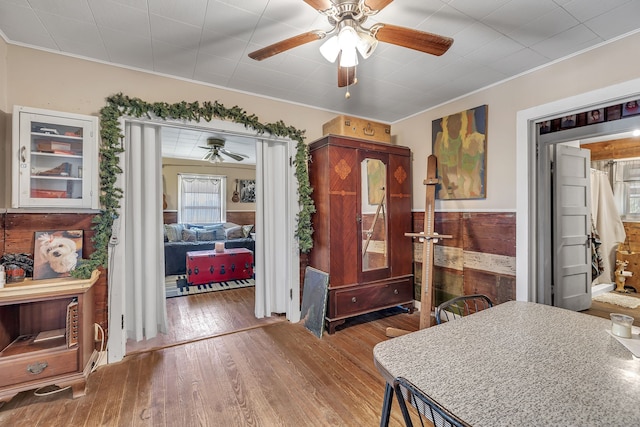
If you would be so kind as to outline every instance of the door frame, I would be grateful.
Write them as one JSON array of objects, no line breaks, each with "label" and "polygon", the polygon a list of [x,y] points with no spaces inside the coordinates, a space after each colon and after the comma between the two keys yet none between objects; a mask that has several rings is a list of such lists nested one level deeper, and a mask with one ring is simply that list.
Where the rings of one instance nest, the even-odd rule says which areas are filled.
[{"label": "door frame", "polygon": [[[126,301],[125,293],[121,282],[115,281],[111,274],[108,277],[108,296],[109,300],[108,315],[109,334],[106,347],[107,355],[107,363],[113,363],[121,361],[126,354],[126,345],[127,337],[124,316]],[[250,132],[241,124],[218,120],[204,121],[190,121],[135,118],[123,115],[120,119],[120,129],[124,130],[126,121],[135,121],[162,126],[175,126],[202,130],[245,137],[254,140],[257,145],[267,140],[277,141],[286,144],[289,158],[295,147],[291,140]],[[288,271],[292,279],[288,285],[287,296],[291,295],[291,301],[297,301],[299,297],[299,261],[295,236],[295,223],[289,231],[287,262],[289,266]],[[297,182],[291,171],[291,176],[287,183],[289,190],[286,194],[287,215],[288,219],[295,221],[299,205],[297,199]],[[296,323],[300,318],[300,304],[290,303],[287,307],[287,319]],[[257,249],[261,250],[262,230],[258,229],[256,237]],[[123,186],[124,173],[118,177],[117,185]],[[113,262],[113,249],[109,248],[109,262]],[[258,179],[258,164],[261,160],[256,158],[256,179]]]},{"label": "door frame", "polygon": [[623,102],[627,100],[640,98],[640,78],[525,109],[517,112],[516,121],[516,280],[516,301],[537,301],[538,266],[540,261],[537,256],[537,235],[545,227],[540,216],[537,200],[538,184],[538,160],[536,154],[540,143],[550,142],[553,138],[563,139],[567,141],[583,139],[589,136],[602,135],[624,132],[640,126],[640,116],[627,119],[601,123],[596,126],[577,128],[537,137],[536,124],[542,121],[561,116]]}]

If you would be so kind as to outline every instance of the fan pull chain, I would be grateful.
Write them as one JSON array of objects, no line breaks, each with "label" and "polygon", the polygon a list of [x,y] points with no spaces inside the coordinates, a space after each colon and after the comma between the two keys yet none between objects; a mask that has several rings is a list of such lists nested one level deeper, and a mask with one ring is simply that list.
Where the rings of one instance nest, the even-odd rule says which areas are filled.
[{"label": "fan pull chain", "polygon": [[349,91],[350,82],[349,75],[349,71],[348,73],[349,68],[346,69],[347,87],[346,85],[347,89],[345,96],[345,99],[349,99],[351,96],[351,95]]},{"label": "fan pull chain", "polygon": [[[347,69],[347,91],[345,95],[345,99],[349,99],[351,96],[350,92],[349,91],[350,82],[348,70],[350,69],[348,67]],[[355,77],[356,72],[356,68],[354,66],[354,78],[353,83],[354,85],[357,84],[357,77]]]}]

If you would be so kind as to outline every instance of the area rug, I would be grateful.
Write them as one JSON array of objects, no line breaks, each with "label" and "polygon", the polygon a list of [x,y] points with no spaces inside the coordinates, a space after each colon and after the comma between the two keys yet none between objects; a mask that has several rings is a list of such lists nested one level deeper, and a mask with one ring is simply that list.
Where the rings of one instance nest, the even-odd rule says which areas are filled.
[{"label": "area rug", "polygon": [[634,309],[640,306],[640,298],[633,297],[621,294],[614,292],[609,292],[604,294],[599,295],[593,298],[593,300],[605,303],[614,304],[622,307]]},{"label": "area rug", "polygon": [[178,280],[186,276],[180,275],[178,276],[166,276],[165,281],[166,297],[169,298],[211,292],[255,286],[255,282],[253,278],[249,279],[233,280],[225,282],[220,282],[202,285],[195,285],[181,288],[178,284]]}]

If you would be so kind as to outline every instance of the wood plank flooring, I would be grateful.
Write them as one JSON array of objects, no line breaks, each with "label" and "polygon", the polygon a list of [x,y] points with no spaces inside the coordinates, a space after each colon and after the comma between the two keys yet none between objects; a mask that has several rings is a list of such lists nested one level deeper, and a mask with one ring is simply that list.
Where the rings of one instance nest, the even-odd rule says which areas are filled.
[{"label": "wood plank flooring", "polygon": [[286,321],[285,316],[276,316],[260,319],[256,319],[254,315],[254,286],[236,289],[191,295],[167,299],[168,330],[166,334],[161,334],[154,338],[145,341],[137,342],[131,340],[127,341],[127,355],[131,354],[189,342],[196,340],[271,324]]},{"label": "wood plank flooring", "polygon": [[[419,316],[394,309],[350,320],[344,329],[319,339],[301,324],[294,324],[280,318],[273,322],[261,323],[253,318],[253,292],[244,288],[208,294],[224,307],[216,316],[215,337],[201,338],[203,331],[194,326],[196,341],[175,345],[166,342],[156,344],[157,349],[149,351],[138,350],[119,363],[99,367],[88,379],[86,396],[73,400],[69,389],[46,397],[37,397],[31,392],[21,393],[0,408],[0,425],[15,426],[311,426],[374,426],[379,424],[384,387],[384,381],[373,364],[372,347],[385,339],[386,327],[418,330]],[[391,426],[403,425],[398,405],[394,403]],[[225,310],[233,310],[234,305],[251,307],[250,312],[245,308],[230,316]]]},{"label": "wood plank flooring", "polygon": [[[0,408],[0,425],[17,426],[331,426],[374,426],[379,424],[384,383],[373,364],[372,347],[385,339],[386,327],[410,330],[418,330],[419,316],[392,310],[348,320],[346,328],[319,340],[301,324],[293,324],[280,317],[259,320],[253,317],[253,287],[232,290],[170,299],[168,303],[172,330],[169,335],[144,343],[128,343],[128,355],[122,362],[101,367],[88,378],[87,396],[73,400],[69,390],[43,397],[34,396],[33,391],[21,393]],[[607,318],[610,312],[629,313],[640,321],[640,309],[631,310],[596,301],[585,313]],[[390,426],[403,425],[398,406],[394,401]]]},{"label": "wood plank flooring", "polygon": [[[590,309],[583,311],[583,313],[597,316],[608,319],[610,318],[610,313],[620,313],[629,315],[634,317],[634,325],[640,327],[640,307],[633,309],[622,307],[617,305],[600,302],[594,300]],[[623,295],[638,298],[640,298],[640,294],[631,292]]]}]

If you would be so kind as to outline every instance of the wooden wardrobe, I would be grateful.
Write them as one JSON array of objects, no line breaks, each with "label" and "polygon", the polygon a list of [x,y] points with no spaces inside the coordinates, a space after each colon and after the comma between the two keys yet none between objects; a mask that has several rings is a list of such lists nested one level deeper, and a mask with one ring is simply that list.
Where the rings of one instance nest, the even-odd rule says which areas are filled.
[{"label": "wooden wardrobe", "polygon": [[317,211],[312,218],[314,246],[309,256],[309,265],[329,274],[329,290],[326,320],[327,329],[330,334],[348,318],[399,305],[412,310],[414,300],[412,266],[412,238],[403,234],[412,231],[411,212],[411,153],[410,148],[333,135],[328,135],[310,144],[311,161],[309,174]]}]

